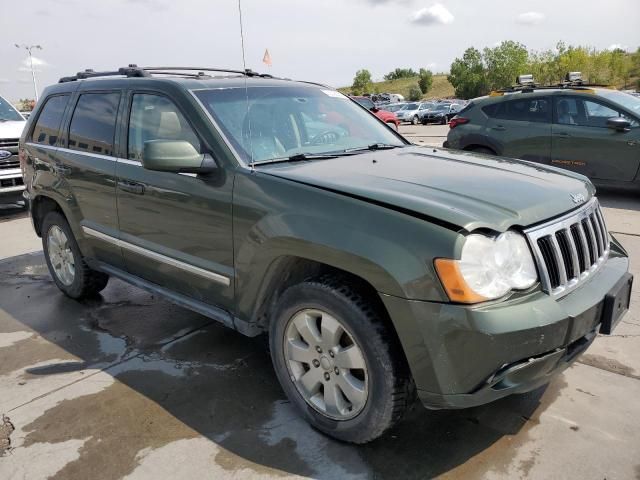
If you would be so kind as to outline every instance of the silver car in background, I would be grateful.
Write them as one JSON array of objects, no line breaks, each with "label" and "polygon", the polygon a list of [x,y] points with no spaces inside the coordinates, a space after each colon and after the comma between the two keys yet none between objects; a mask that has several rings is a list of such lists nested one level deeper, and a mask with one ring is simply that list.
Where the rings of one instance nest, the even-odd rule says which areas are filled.
[{"label": "silver car in background", "polygon": [[421,115],[427,111],[433,108],[435,104],[431,102],[409,102],[401,109],[395,112],[400,122],[408,122],[413,125],[417,125],[419,123]]},{"label": "silver car in background", "polygon": [[18,155],[18,143],[26,122],[23,116],[6,100],[0,96],[0,204],[12,204],[23,200],[24,185]]}]

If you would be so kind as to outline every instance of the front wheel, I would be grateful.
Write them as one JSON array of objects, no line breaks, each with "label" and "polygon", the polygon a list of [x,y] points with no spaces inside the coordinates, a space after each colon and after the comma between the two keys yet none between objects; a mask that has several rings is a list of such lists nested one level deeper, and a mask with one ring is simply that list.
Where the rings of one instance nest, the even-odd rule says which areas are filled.
[{"label": "front wheel", "polygon": [[383,321],[381,314],[372,307],[372,303],[347,284],[336,278],[325,278],[315,281],[308,281],[289,288],[278,303],[270,329],[270,346],[272,359],[277,376],[287,396],[313,427],[337,439],[357,443],[365,443],[378,437],[398,422],[414,398],[413,383],[395,335]]},{"label": "front wheel", "polygon": [[42,240],[45,259],[50,273],[55,283],[61,291],[71,298],[78,299],[93,295],[101,291],[106,287],[109,278],[106,274],[90,269],[86,263],[68,223],[64,216],[55,211],[47,214],[42,224]]},{"label": "front wheel", "polygon": [[414,116],[411,121],[411,124],[415,126],[416,125],[417,125],[419,121],[418,116]]}]

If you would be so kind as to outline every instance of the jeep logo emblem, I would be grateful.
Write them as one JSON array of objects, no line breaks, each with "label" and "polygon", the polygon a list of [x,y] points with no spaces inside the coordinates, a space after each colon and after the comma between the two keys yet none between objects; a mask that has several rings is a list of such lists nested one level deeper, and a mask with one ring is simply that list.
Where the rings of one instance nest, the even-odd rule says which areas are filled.
[{"label": "jeep logo emblem", "polygon": [[0,160],[3,160],[12,156],[12,153],[6,150],[0,150]]},{"label": "jeep logo emblem", "polygon": [[585,202],[585,198],[583,194],[579,193],[575,194],[570,194],[572,201],[576,204]]}]

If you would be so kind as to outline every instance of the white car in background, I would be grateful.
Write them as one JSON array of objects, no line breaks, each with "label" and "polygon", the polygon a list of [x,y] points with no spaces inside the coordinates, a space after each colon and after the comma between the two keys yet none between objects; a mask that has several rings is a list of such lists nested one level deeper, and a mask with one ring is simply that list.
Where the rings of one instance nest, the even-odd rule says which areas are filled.
[{"label": "white car in background", "polygon": [[18,157],[18,147],[19,139],[26,124],[24,117],[6,100],[0,96],[0,204],[12,204],[23,200],[24,185]]}]

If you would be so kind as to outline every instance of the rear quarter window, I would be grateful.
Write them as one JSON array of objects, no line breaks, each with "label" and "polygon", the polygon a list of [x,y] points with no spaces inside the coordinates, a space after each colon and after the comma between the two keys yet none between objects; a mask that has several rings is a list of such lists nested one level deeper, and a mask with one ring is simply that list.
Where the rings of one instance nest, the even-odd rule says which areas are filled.
[{"label": "rear quarter window", "polygon": [[57,143],[60,128],[64,112],[70,97],[69,95],[58,95],[47,98],[35,124],[31,137],[31,142],[39,144],[52,146]]},{"label": "rear quarter window", "polygon": [[78,100],[70,125],[68,147],[71,149],[106,155],[113,155],[113,147],[117,112],[120,96],[120,92],[111,92],[107,93],[83,93]]}]

